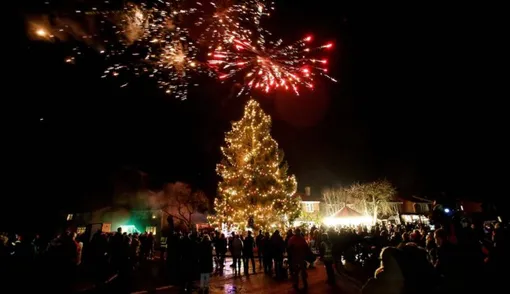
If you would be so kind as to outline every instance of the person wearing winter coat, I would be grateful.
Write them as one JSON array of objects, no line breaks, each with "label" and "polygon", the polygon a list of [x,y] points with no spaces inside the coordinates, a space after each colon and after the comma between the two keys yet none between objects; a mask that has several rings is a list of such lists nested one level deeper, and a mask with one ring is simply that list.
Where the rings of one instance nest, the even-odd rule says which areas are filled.
[{"label": "person wearing winter coat", "polygon": [[261,243],[261,250],[263,253],[263,260],[264,272],[267,274],[271,275],[272,273],[272,269],[273,265],[272,260],[272,248],[270,240],[270,236],[269,232],[266,232],[264,237]]},{"label": "person wearing winter coat", "polygon": [[270,238],[272,258],[274,262],[274,267],[277,280],[282,278],[282,274],[283,258],[285,250],[285,243],[278,230],[276,230]]},{"label": "person wearing winter coat", "polygon": [[243,247],[243,243],[239,235],[236,234],[232,242],[232,249],[231,249],[233,260],[234,270],[234,274],[236,275],[241,273],[241,264]]},{"label": "person wearing winter coat", "polygon": [[225,261],[225,257],[227,250],[227,239],[226,239],[224,234],[222,233],[218,239],[216,241],[215,246],[217,258],[217,264],[218,270],[222,271],[224,266]]},{"label": "person wearing winter coat", "polygon": [[405,293],[405,279],[400,265],[402,256],[402,251],[399,249],[391,247],[387,247],[382,249],[380,256],[381,256],[381,265],[375,272],[375,278],[369,279],[362,289],[362,294],[401,294]]},{"label": "person wearing winter coat", "polygon": [[293,286],[297,291],[299,283],[299,277],[301,276],[304,288],[307,289],[308,288],[306,268],[306,261],[309,249],[308,245],[302,236],[299,228],[295,230],[296,234],[291,237],[288,242],[288,254],[293,257],[289,261],[290,266],[293,280]]},{"label": "person wearing winter coat", "polygon": [[251,260],[252,267],[254,275],[256,272],[255,265],[254,252],[255,244],[255,240],[252,236],[252,232],[248,230],[248,235],[244,240],[243,245],[243,261],[245,273],[248,276],[249,262]]},{"label": "person wearing winter coat", "polygon": [[209,289],[210,274],[213,270],[213,259],[212,246],[210,238],[208,235],[204,235],[203,239],[199,245],[199,260],[200,282],[200,291],[203,293],[208,293]]},{"label": "person wearing winter coat", "polygon": [[335,283],[335,276],[333,266],[334,260],[332,252],[333,243],[329,240],[329,236],[327,234],[323,234],[322,236],[322,240],[323,240],[320,245],[320,256],[323,262],[326,269],[328,283],[332,285]]}]

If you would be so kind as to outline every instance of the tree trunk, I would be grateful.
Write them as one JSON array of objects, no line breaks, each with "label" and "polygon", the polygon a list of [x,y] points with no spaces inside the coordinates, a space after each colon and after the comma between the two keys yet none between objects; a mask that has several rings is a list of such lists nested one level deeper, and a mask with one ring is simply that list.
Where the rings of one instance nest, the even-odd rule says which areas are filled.
[{"label": "tree trunk", "polygon": [[373,224],[375,225],[377,222],[377,210],[378,212],[377,205],[375,199],[374,195],[373,197],[372,195],[373,211]]},{"label": "tree trunk", "polygon": [[192,228],[192,224],[191,213],[189,213],[189,221],[188,226],[191,232]]}]

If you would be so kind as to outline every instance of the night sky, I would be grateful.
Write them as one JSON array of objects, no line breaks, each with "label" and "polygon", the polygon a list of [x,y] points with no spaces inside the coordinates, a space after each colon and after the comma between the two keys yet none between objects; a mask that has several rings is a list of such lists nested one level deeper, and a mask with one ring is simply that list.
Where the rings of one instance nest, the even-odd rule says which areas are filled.
[{"label": "night sky", "polygon": [[[336,84],[326,80],[319,81],[315,92],[297,97],[278,93],[269,95],[252,94],[273,118],[273,135],[284,151],[292,173],[297,175],[300,190],[309,185],[317,194],[323,186],[340,185],[386,178],[394,184],[401,195],[434,196],[443,193],[456,197],[492,197],[503,194],[501,169],[507,156],[503,142],[507,135],[502,95],[496,90],[503,78],[496,72],[503,70],[498,55],[504,34],[495,8],[424,4],[392,5],[383,0],[380,4],[361,5],[356,1],[322,1],[276,0],[276,13],[265,24],[273,33],[290,42],[311,33],[317,42],[334,41],[335,49],[329,60],[331,75],[339,80]],[[42,205],[50,206],[51,212],[88,203],[102,203],[111,196],[109,188],[112,172],[123,166],[137,167],[150,175],[152,188],[168,181],[180,180],[189,182],[213,195],[217,181],[214,169],[220,158],[219,148],[230,121],[239,119],[247,97],[235,98],[232,81],[222,84],[210,79],[200,79],[200,86],[193,89],[187,101],[177,101],[160,92],[151,80],[132,80],[128,87],[119,88],[119,81],[100,79],[105,63],[92,49],[73,66],[63,62],[71,44],[28,41],[24,27],[25,13],[34,7],[27,4],[19,10],[18,22],[13,27],[16,43],[4,57],[12,69],[4,89],[3,101],[8,105],[3,116],[4,194],[8,204],[2,206],[3,216],[20,211],[41,213]]]}]

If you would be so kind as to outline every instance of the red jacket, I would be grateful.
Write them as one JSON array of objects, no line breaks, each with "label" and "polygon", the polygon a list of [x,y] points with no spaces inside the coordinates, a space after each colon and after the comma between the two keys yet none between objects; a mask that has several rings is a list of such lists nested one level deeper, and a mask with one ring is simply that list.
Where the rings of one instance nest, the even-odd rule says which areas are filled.
[{"label": "red jacket", "polygon": [[293,263],[301,263],[305,261],[309,250],[308,245],[303,237],[297,235],[293,235],[290,239],[288,243],[288,252],[290,257],[290,261]]}]

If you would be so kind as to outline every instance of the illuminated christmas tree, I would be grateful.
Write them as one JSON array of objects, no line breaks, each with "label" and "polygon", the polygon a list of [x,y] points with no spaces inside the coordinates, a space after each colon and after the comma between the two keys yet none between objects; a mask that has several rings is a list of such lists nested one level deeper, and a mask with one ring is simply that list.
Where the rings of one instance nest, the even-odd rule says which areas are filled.
[{"label": "illuminated christmas tree", "polygon": [[297,184],[294,175],[287,175],[288,166],[283,160],[283,153],[278,147],[278,143],[270,136],[271,122],[271,117],[264,112],[256,101],[250,100],[245,107],[243,119],[233,123],[231,131],[227,132],[225,138],[226,146],[222,147],[223,159],[217,166],[217,173],[222,179],[219,184],[218,191],[219,196],[215,201],[214,206],[216,215],[210,217],[210,222],[217,226],[225,225],[230,229],[243,229],[247,228],[258,229],[273,229],[286,227],[300,214],[300,199],[295,195]]}]

